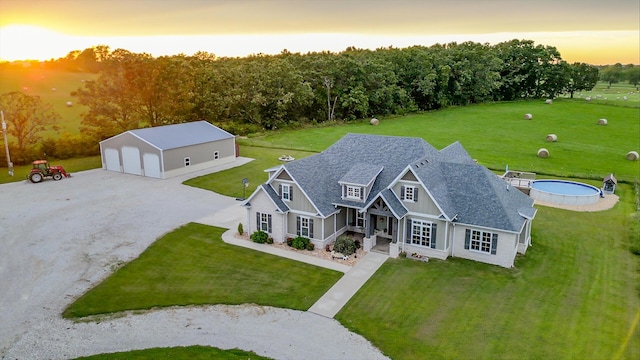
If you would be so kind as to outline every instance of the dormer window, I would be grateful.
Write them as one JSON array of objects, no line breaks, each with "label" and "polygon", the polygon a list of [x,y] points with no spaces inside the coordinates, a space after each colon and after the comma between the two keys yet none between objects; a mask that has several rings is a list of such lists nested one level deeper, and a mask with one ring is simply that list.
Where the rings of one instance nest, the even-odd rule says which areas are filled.
[{"label": "dormer window", "polygon": [[345,185],[346,189],[345,194],[345,199],[354,200],[355,200],[359,201],[363,199],[362,187],[355,186]]}]

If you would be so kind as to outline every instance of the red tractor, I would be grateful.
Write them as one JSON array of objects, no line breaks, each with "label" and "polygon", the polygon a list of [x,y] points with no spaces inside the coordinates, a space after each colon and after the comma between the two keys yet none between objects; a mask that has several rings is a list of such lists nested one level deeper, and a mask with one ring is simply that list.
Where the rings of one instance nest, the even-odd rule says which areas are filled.
[{"label": "red tractor", "polygon": [[47,160],[36,160],[32,162],[33,166],[27,178],[33,183],[38,183],[42,181],[45,177],[50,177],[57,181],[65,177],[71,177],[71,175],[66,172],[62,166],[47,166]]}]

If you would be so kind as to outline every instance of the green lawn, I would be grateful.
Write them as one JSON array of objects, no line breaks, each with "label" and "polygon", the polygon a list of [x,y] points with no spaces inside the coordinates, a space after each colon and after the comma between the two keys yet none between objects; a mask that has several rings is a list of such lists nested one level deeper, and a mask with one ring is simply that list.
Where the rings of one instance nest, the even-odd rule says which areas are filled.
[{"label": "green lawn", "polygon": [[[585,102],[584,100],[573,100],[561,99],[548,106],[542,101],[532,101],[493,103],[445,109],[439,111],[382,119],[379,126],[371,126],[365,120],[340,126],[273,132],[242,140],[240,144],[298,149],[312,151],[322,151],[347,133],[368,133],[386,135],[420,137],[440,149],[458,140],[473,158],[478,159],[479,163],[492,169],[514,169],[567,177],[590,178],[600,179],[612,172],[620,181],[633,181],[639,174],[638,162],[629,161],[624,157],[628,151],[640,151],[640,108],[635,108]],[[550,157],[544,160],[537,157],[537,150],[543,147],[549,149]],[[552,133],[558,135],[558,141],[554,143],[546,142],[546,135]],[[608,126],[596,125],[599,118],[607,118]],[[525,113],[533,114],[533,120],[522,120]]]},{"label": "green lawn", "polygon": [[425,263],[405,259],[389,259],[337,315],[336,319],[352,330],[366,337],[393,359],[415,359],[419,358],[452,359],[640,359],[640,328],[629,333],[640,310],[638,259],[629,250],[631,236],[638,236],[629,233],[635,204],[630,186],[622,186],[619,191],[624,201],[610,211],[584,213],[541,207],[533,224],[532,236],[533,244],[525,256],[518,257],[514,270],[458,259]]},{"label": "green lawn", "polygon": [[241,304],[248,303],[301,310],[306,310],[318,299],[341,277],[342,273],[252,250],[222,243],[221,236],[225,229],[192,223],[179,228],[156,241],[136,259],[118,270],[111,276],[70,305],[63,313],[64,317],[73,318],[131,310],[143,310],[158,307],[210,304]]},{"label": "green lawn", "polygon": [[315,152],[299,151],[295,151],[258,147],[240,146],[240,156],[256,159],[240,167],[233,168],[219,172],[190,179],[184,182],[185,185],[192,186],[213,191],[217,193],[237,198],[242,197],[243,193],[242,179],[247,177],[249,184],[244,190],[245,197],[249,197],[256,187],[267,181],[268,177],[264,170],[282,164],[277,158],[286,153],[298,159],[312,155]]},{"label": "green lawn", "polygon": [[202,346],[189,346],[185,347],[163,348],[156,348],[98,355],[76,358],[79,360],[117,360],[121,359],[136,360],[142,360],[146,359],[159,360],[187,359],[194,360],[207,360],[211,359],[222,360],[268,360],[269,358],[257,355],[253,352],[235,349],[227,350],[222,350],[217,348]]}]

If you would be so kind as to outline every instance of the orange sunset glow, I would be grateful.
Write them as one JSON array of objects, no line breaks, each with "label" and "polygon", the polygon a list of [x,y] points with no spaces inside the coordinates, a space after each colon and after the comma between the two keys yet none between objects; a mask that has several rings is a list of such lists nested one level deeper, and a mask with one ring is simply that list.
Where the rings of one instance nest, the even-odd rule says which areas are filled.
[{"label": "orange sunset glow", "polygon": [[640,63],[638,1],[615,0],[601,4],[595,1],[566,1],[561,4],[545,0],[530,5],[517,2],[458,0],[444,4],[434,1],[401,0],[393,3],[375,0],[331,1],[324,2],[306,1],[160,1],[138,0],[124,1],[34,0],[30,1],[2,0],[0,4],[0,60],[46,60],[63,57],[71,51],[101,45],[155,55],[192,54],[200,50],[223,56],[244,56],[257,53],[276,54],[285,49],[292,52],[340,51],[350,46],[373,49],[386,46],[402,47],[440,43],[472,41],[493,44],[513,39],[528,39],[540,44],[556,47],[567,62],[584,62],[593,64]]}]

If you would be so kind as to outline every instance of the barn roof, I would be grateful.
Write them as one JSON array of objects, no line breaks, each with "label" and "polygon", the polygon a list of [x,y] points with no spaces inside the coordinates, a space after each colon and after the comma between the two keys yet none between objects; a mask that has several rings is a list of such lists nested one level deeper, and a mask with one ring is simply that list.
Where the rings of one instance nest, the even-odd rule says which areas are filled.
[{"label": "barn roof", "polygon": [[234,138],[234,136],[226,131],[215,126],[206,121],[195,121],[186,123],[139,129],[127,131],[135,136],[161,150],[165,150],[178,148],[221,140],[225,139]]}]

